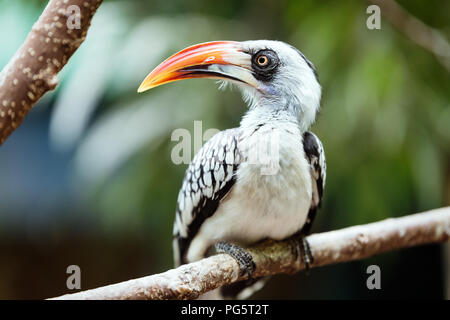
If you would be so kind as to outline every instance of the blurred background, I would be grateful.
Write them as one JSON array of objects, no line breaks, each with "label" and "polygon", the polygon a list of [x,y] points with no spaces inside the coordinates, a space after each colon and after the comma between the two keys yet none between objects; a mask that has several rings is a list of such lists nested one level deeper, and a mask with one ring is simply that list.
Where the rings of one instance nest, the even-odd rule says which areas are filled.
[{"label": "blurred background", "polygon": [[[323,207],[313,228],[314,233],[410,214],[448,205],[450,201],[450,93],[449,64],[420,46],[381,11],[381,30],[369,30],[366,26],[368,1],[243,1],[122,0],[104,2],[94,17],[87,39],[60,74],[60,85],[40,101],[0,149],[0,299],[40,299],[68,293],[66,267],[75,264],[81,267],[81,286],[83,290],[164,271],[172,267],[171,235],[177,195],[187,165],[175,165],[171,160],[171,151],[177,142],[171,141],[171,133],[177,128],[194,129],[194,120],[203,120],[203,129],[236,127],[246,109],[237,90],[218,91],[215,81],[195,80],[178,82],[138,95],[135,91],[147,73],[170,54],[195,43],[216,40],[278,39],[290,43],[302,51],[317,67],[323,90],[322,109],[313,130],[324,143],[328,165],[327,183]],[[448,298],[449,268],[445,246],[432,245],[391,252],[360,261],[313,269],[309,275],[276,276],[254,298],[321,299]],[[0,69],[6,64],[23,41],[48,1],[33,0],[0,0]],[[397,1],[410,14],[448,39],[450,2],[438,1]],[[366,269],[372,263],[381,267],[381,290],[368,290]]]}]

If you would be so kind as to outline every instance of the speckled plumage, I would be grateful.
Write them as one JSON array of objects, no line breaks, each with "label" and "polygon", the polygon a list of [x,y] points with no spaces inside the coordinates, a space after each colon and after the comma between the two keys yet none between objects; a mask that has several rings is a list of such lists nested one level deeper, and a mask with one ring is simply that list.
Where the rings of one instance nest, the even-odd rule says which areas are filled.
[{"label": "speckled plumage", "polygon": [[229,192],[235,181],[235,175],[240,159],[240,155],[237,146],[239,135],[239,129],[232,129],[220,132],[210,139],[200,150],[194,158],[187,169],[178,197],[176,215],[173,234],[174,236],[174,253],[175,265],[183,264],[187,262],[185,255],[193,238],[198,232],[203,222],[212,215],[214,214],[221,201]]}]

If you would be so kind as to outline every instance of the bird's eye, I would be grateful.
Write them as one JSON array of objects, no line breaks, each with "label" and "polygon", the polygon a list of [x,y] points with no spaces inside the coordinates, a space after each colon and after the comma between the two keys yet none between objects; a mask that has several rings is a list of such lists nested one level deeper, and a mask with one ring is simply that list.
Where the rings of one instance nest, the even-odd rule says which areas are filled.
[{"label": "bird's eye", "polygon": [[252,58],[252,68],[254,73],[257,77],[257,79],[263,80],[267,81],[271,79],[276,71],[280,63],[280,61],[277,55],[273,50],[269,49],[263,49],[254,54]]},{"label": "bird's eye", "polygon": [[256,60],[257,64],[261,67],[263,67],[269,64],[269,59],[268,57],[264,55],[259,55],[261,56],[258,56]]}]

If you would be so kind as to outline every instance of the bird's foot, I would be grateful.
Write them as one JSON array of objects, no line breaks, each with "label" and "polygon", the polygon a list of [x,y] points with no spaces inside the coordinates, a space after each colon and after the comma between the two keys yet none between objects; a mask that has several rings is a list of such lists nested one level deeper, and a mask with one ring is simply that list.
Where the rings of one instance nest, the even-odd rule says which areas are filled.
[{"label": "bird's foot", "polygon": [[237,245],[225,242],[219,242],[215,244],[215,249],[217,253],[225,253],[233,257],[237,261],[241,271],[241,275],[246,273],[250,281],[252,279],[252,275],[256,267],[256,266],[251,255],[241,247]]},{"label": "bird's foot", "polygon": [[294,237],[295,241],[296,255],[298,257],[300,256],[301,260],[305,265],[305,269],[307,273],[309,273],[310,267],[310,265],[314,263],[314,257],[311,251],[310,246],[305,236],[304,235],[300,235],[300,237]]}]

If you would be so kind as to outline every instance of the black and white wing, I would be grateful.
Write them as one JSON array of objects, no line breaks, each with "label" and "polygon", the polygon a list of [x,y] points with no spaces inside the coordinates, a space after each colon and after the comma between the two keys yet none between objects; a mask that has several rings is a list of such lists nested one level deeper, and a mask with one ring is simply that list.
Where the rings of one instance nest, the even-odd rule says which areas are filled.
[{"label": "black and white wing", "polygon": [[310,169],[313,185],[313,192],[311,205],[306,222],[301,233],[308,234],[317,212],[321,205],[326,179],[326,162],[325,155],[322,143],[316,135],[308,131],[303,134],[303,145],[305,154],[310,165]]},{"label": "black and white wing", "polygon": [[187,169],[178,197],[176,214],[173,233],[174,260],[176,266],[187,263],[186,259],[186,255],[192,240],[199,230],[204,221],[215,213],[220,203],[227,195],[235,182],[235,176],[239,162],[238,141],[240,132],[237,128],[223,131],[218,133],[214,136],[201,148],[192,161]]}]

